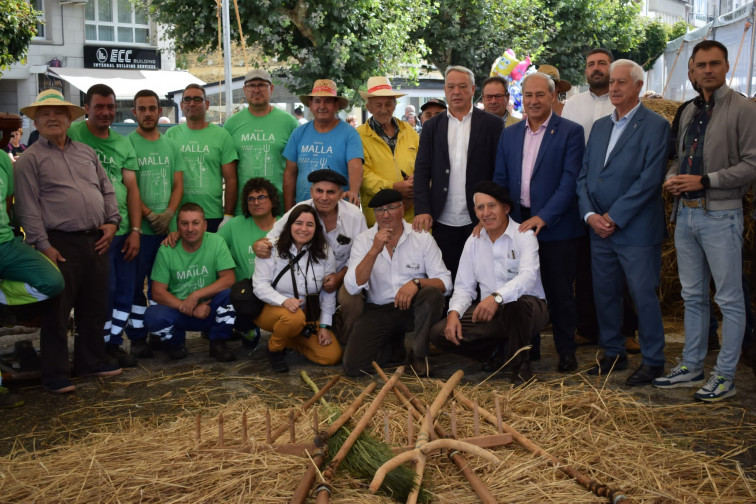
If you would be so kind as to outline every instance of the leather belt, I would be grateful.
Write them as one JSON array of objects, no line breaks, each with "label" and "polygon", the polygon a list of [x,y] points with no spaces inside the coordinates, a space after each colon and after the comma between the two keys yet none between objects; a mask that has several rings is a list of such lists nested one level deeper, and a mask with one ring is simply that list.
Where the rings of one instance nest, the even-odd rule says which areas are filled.
[{"label": "leather belt", "polygon": [[699,198],[695,199],[682,199],[681,202],[683,206],[690,208],[705,208],[706,200],[705,198]]}]

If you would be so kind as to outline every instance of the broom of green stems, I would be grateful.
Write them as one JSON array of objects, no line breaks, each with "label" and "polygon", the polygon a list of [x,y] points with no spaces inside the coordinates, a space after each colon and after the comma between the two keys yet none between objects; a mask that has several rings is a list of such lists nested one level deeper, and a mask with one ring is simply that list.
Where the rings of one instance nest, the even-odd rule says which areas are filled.
[{"label": "broom of green stems", "polygon": [[[345,469],[351,476],[368,482],[372,480],[377,469],[395,456],[393,452],[389,446],[377,440],[368,434],[363,432],[341,463],[339,467]],[[415,486],[415,473],[409,466],[400,466],[388,473],[378,492],[385,495],[399,502],[405,502]],[[337,453],[352,431],[345,427],[341,427],[336,433],[327,440],[328,452],[330,456]],[[321,398],[321,403],[326,405],[329,418],[338,418],[340,414],[340,409]],[[421,487],[418,502],[426,503],[431,501],[431,493],[426,489]],[[302,370],[301,377],[315,392],[319,390],[318,386],[310,379],[306,372]]]}]

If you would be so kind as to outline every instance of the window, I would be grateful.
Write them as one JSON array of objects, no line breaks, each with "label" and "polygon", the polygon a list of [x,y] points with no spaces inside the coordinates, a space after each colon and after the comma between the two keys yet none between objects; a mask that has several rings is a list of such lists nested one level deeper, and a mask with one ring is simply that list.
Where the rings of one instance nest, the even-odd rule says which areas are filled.
[{"label": "window", "polygon": [[39,11],[38,20],[39,21],[36,25],[37,33],[35,38],[40,39],[46,39],[45,22],[45,9],[44,0],[30,0],[30,4],[34,10]]},{"label": "window", "polygon": [[145,6],[134,6],[127,0],[88,0],[85,9],[85,37],[87,41],[115,42],[145,44],[149,44],[149,20]]}]

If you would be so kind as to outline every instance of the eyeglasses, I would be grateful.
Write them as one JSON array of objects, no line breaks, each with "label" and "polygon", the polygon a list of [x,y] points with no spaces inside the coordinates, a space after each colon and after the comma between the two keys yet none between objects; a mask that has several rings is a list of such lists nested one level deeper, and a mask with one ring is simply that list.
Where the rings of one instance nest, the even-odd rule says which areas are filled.
[{"label": "eyeglasses", "polygon": [[400,204],[396,204],[398,205],[394,205],[383,207],[375,208],[374,211],[376,215],[382,215],[400,208],[403,206]]},{"label": "eyeglasses", "polygon": [[269,84],[264,82],[265,83],[248,83],[243,86],[245,89],[252,90],[261,91],[259,90],[265,89],[269,87]]},{"label": "eyeglasses", "polygon": [[508,97],[510,95],[508,94],[496,94],[494,95],[483,95],[483,100],[486,101],[497,100],[501,100]]},{"label": "eyeglasses", "polygon": [[187,97],[183,97],[181,101],[184,103],[188,104],[193,102],[197,104],[201,103],[201,102],[205,101],[205,98],[201,96],[196,96],[190,97],[192,96],[185,96]]},{"label": "eyeglasses", "polygon": [[270,196],[262,194],[256,197],[252,196],[248,196],[247,200],[248,202],[253,204],[256,202],[261,204],[266,201],[269,197]]}]

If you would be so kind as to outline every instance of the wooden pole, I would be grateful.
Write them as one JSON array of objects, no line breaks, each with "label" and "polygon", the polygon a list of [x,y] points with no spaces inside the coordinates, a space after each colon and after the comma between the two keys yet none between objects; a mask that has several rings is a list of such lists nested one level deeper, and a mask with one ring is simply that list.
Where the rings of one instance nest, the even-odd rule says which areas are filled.
[{"label": "wooden pole", "polygon": [[[610,502],[615,504],[621,502],[626,501],[627,497],[608,487],[595,481],[588,476],[553,456],[531,441],[518,431],[503,421],[502,426],[504,432],[510,433],[515,441],[532,453],[537,456],[545,458],[547,463],[576,480],[583,486],[598,496],[608,498]],[[469,409],[473,409],[475,403],[456,390],[454,392],[455,396],[463,405]],[[478,409],[481,416],[492,425],[497,426],[497,420],[495,416],[486,410],[479,407]]]},{"label": "wooden pole", "polygon": [[[340,417],[331,424],[326,431],[317,435],[315,441],[316,446],[324,446],[329,438],[350,419],[361,405],[367,395],[373,392],[376,386],[376,382],[371,382],[358,396],[346,410],[342,413]],[[318,470],[322,464],[324,459],[324,453],[322,449],[312,455],[312,461],[290,500],[290,504],[304,504],[306,498],[315,479]]]},{"label": "wooden pole", "polygon": [[[293,413],[293,421],[295,421],[314,404],[323,397],[325,393],[339,381],[341,375],[337,375],[332,378],[314,395],[300,408],[298,408]],[[277,438],[281,436],[290,426],[286,424],[283,424],[276,429],[271,435],[269,443],[275,442]],[[292,421],[292,417],[290,417],[290,422]]]},{"label": "wooden pole", "polygon": [[367,410],[331,461],[323,474],[324,482],[316,488],[317,504],[327,504],[330,499],[330,494],[331,490],[330,483],[338,467],[353,445],[359,436],[365,429],[372,418],[374,416],[388,393],[399,379],[403,373],[405,367],[401,366],[396,371],[391,378],[382,388]]},{"label": "wooden pole", "polygon": [[732,87],[732,82],[737,68],[741,52],[747,32],[751,27],[751,22],[746,19],[743,33],[741,39],[736,57],[734,64],[731,69],[731,75],[730,79],[728,83],[728,87]]},{"label": "wooden pole", "polygon": [[[473,472],[464,456],[458,452],[452,452],[449,456],[470,484],[476,494],[483,504],[498,504],[498,502],[493,496],[484,482]],[[407,406],[417,420],[421,420],[425,414],[425,407],[400,380],[396,384],[393,390],[398,399]],[[439,438],[445,438],[450,437],[440,425],[435,425],[434,429]],[[388,381],[388,377],[382,369],[377,363],[373,362],[373,367],[384,381]],[[456,432],[456,424],[455,403],[452,403],[452,430]],[[451,436],[456,438],[456,433]]]}]

